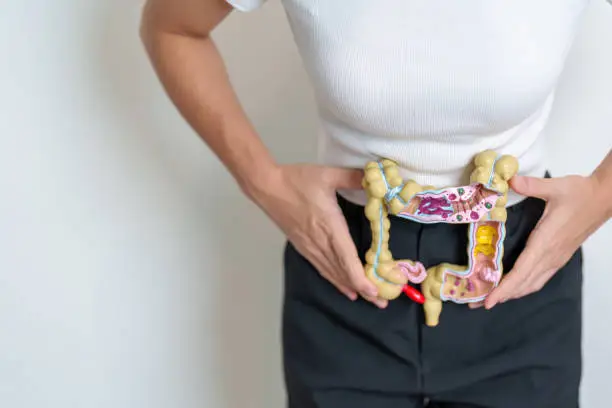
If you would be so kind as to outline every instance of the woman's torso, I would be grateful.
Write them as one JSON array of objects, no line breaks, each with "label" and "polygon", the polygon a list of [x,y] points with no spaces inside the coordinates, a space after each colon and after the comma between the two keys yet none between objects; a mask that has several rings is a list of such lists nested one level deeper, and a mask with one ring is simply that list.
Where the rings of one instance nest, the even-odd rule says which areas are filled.
[{"label": "woman's torso", "polygon": [[[282,0],[297,45],[314,88],[321,119],[320,159],[323,164],[360,168],[368,161],[384,157],[397,161],[406,179],[415,179],[418,183],[442,187],[466,183],[466,167],[476,153],[488,148],[519,157],[521,174],[543,176],[545,166],[543,133],[554,97],[555,85],[561,73],[581,15],[589,0],[382,0]],[[354,202],[365,203],[363,192],[344,192],[343,196]],[[519,197],[510,197],[510,203],[516,202]]]}]

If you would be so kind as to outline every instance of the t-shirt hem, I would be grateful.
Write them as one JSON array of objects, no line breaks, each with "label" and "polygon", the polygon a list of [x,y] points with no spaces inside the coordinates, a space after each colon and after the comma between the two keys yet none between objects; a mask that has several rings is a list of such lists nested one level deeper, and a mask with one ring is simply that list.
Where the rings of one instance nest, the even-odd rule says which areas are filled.
[{"label": "t-shirt hem", "polygon": [[239,0],[225,0],[227,3],[235,9],[241,12],[250,12],[255,10],[259,8],[262,4],[262,2],[253,2],[246,5],[238,3]]},{"label": "t-shirt hem", "polygon": [[[338,190],[338,194],[343,198],[348,201],[352,203],[363,207],[367,204],[367,196],[364,190]],[[508,192],[506,208],[508,208],[520,203],[528,197],[519,194],[511,189]],[[533,171],[528,174],[522,174],[520,175],[535,177],[545,177],[547,171],[545,167],[540,167]]]}]

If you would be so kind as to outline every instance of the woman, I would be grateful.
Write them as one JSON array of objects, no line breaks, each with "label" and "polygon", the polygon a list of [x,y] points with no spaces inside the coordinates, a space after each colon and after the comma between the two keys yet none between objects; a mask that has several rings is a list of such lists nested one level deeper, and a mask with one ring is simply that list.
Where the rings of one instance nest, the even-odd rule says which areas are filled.
[{"label": "woman", "polygon": [[[144,10],[141,35],[160,80],[180,112],[228,168],[244,192],[287,234],[283,337],[285,378],[290,408],[296,408],[437,407],[577,408],[581,368],[581,306],[582,264],[580,246],[612,214],[612,154],[589,176],[547,178],[541,136],[553,102],[554,88],[587,0],[447,0],[283,0],[299,50],[315,89],[323,133],[320,165],[277,165],[241,109],[209,33],[234,9],[253,10],[265,0],[149,0]],[[363,274],[363,257],[372,239],[363,213],[362,168],[367,161],[384,157],[398,162],[405,178],[427,185],[448,186],[465,184],[464,170],[475,154],[488,148],[518,157],[521,171],[510,183],[515,192],[509,199],[504,271],[510,271],[481,308],[446,303],[439,327],[425,327],[420,306],[404,298],[389,302],[378,297],[376,287]],[[427,267],[442,262],[466,264],[466,228],[444,224],[424,225],[393,217],[391,250],[397,258],[417,259]]]}]

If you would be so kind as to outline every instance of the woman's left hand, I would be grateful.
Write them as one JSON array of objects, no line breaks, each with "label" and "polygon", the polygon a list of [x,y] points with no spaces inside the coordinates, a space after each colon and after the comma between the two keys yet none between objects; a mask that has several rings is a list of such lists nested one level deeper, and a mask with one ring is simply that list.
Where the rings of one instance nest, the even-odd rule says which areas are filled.
[{"label": "woman's left hand", "polygon": [[596,177],[570,176],[555,178],[540,178],[516,176],[510,180],[511,187],[521,195],[539,198],[547,201],[543,215],[529,237],[525,248],[515,263],[514,267],[504,277],[497,288],[492,291],[484,302],[484,306],[488,309],[508,300],[520,298],[538,291],[553,277],[556,272],[566,264],[575,252],[590,235],[609,219],[610,204],[605,201],[601,185]]}]

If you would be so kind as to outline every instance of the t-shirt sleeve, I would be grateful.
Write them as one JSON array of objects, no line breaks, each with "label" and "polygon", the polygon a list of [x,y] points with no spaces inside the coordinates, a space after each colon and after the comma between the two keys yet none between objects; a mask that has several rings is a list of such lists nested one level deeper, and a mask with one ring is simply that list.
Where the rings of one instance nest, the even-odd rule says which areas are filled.
[{"label": "t-shirt sleeve", "polygon": [[258,8],[268,0],[226,0],[231,6],[240,11],[246,12],[254,10]]}]

